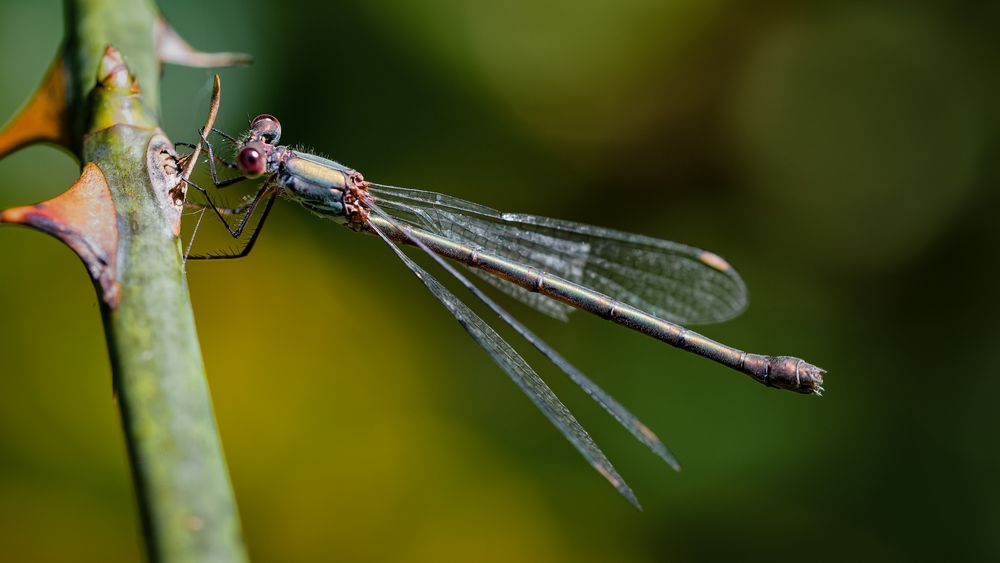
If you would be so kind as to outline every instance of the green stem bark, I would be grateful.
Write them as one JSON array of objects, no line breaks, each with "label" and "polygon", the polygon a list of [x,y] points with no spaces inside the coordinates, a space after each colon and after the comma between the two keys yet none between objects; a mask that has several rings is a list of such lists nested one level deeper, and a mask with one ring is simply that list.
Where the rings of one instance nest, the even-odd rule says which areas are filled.
[{"label": "green stem bark", "polygon": [[[118,247],[116,259],[117,304],[102,302],[104,323],[111,357],[116,395],[122,418],[149,559],[158,562],[237,562],[246,560],[234,497],[213,415],[176,231],[180,212],[169,194],[177,179],[161,169],[163,152],[173,150],[157,127],[160,63],[154,50],[153,28],[159,13],[149,0],[67,0],[67,37],[64,56],[72,78],[67,85],[73,128],[88,134],[73,137],[78,144],[82,163],[95,162],[105,174],[117,215]],[[141,98],[121,88],[101,92],[94,86],[107,45],[117,47],[141,88]]]}]

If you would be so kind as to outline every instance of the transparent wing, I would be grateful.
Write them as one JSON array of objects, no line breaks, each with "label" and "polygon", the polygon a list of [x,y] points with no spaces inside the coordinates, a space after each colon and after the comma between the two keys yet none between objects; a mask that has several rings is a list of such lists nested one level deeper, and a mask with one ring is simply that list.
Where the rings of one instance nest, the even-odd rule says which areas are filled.
[{"label": "transparent wing", "polygon": [[368,221],[373,230],[377,229],[384,235],[394,237],[396,233],[408,239],[456,279],[483,303],[562,371],[588,395],[600,405],[638,440],[645,445],[674,469],[680,471],[680,466],[676,459],[656,434],[600,387],[574,366],[560,354],[478,288],[451,264],[421,242],[418,238],[410,237],[401,229],[399,224],[373,202],[368,202],[369,208],[376,216],[369,216]]},{"label": "transparent wing", "polygon": [[[725,260],[713,253],[665,240],[573,222],[523,214],[503,213],[491,208],[442,194],[413,189],[371,184],[369,189],[379,205],[400,221],[510,260],[519,262],[593,289],[666,320],[682,324],[721,322],[740,314],[748,304],[746,287],[739,275]],[[571,307],[476,271],[493,284],[533,307],[557,318],[566,318]]]},{"label": "transparent wing", "polygon": [[493,329],[453,294],[399,249],[374,223],[370,223],[375,233],[383,239],[414,274],[449,311],[470,335],[511,378],[543,413],[562,433],[597,471],[609,481],[631,504],[641,509],[635,495],[591,437],[549,387],[515,350]]}]

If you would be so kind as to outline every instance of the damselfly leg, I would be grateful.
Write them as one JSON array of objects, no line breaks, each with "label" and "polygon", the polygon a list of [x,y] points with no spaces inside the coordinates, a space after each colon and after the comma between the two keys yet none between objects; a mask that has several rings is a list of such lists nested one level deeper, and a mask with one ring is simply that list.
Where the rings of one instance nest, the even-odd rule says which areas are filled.
[{"label": "damselfly leg", "polygon": [[[210,169],[215,186],[220,189],[248,179],[242,175],[220,181],[217,172],[215,164],[216,160],[222,162],[230,169],[238,170],[236,164],[224,160],[216,155],[214,147],[203,130],[199,130],[199,135],[208,152],[209,156]],[[218,134],[235,146],[238,146],[238,141],[232,137],[213,127],[211,131]]]},{"label": "damselfly leg", "polygon": [[[247,243],[239,251],[232,253],[206,254],[188,255],[187,260],[205,260],[232,259],[244,257],[250,253],[271,210],[278,190],[269,182],[265,182],[258,191],[252,200],[245,204],[234,208],[220,208],[214,205],[205,189],[189,181],[185,180],[189,185],[203,194],[208,202],[208,206],[192,202],[185,205],[196,208],[211,208],[233,238],[238,239],[242,236],[259,204],[266,197],[267,202],[259,220],[254,225]],[[238,225],[234,228],[230,226],[229,222],[225,219],[225,215],[238,215],[243,214]]]},{"label": "damselfly leg", "polygon": [[[210,254],[190,254],[194,236],[187,246],[186,260],[209,260],[241,258],[249,254],[258,239],[259,233],[272,207],[277,190],[273,182],[267,181],[259,189],[250,201],[236,207],[218,207],[206,189],[187,178],[182,178],[186,184],[201,193],[207,203],[203,204],[187,200],[184,206],[196,209],[211,208],[233,239],[239,239],[243,234],[262,199],[269,198],[261,217],[254,225],[249,240],[239,251]],[[216,189],[225,188],[248,179],[242,175],[220,180],[216,165],[216,161],[231,169],[238,170],[237,166],[218,155],[202,128],[199,133],[203,146],[207,149],[213,184]],[[218,134],[231,143],[237,143],[236,139],[213,127],[211,131]],[[225,216],[241,216],[235,228],[231,226]],[[190,143],[176,143],[176,145],[189,147],[193,149],[197,146]]]},{"label": "damselfly leg", "polygon": [[[234,170],[238,170],[238,167],[233,163],[228,161],[223,158],[218,154],[213,152],[214,161],[226,167]],[[184,142],[174,142],[175,148],[182,147],[192,149],[192,150],[197,148],[196,144]],[[187,159],[190,155],[189,155],[181,158]]]}]

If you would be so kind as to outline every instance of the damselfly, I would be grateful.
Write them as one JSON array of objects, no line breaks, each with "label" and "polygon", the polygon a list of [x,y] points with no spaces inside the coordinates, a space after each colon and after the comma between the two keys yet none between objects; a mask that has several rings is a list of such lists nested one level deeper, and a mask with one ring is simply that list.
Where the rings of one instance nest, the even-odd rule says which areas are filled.
[{"label": "damselfly", "polygon": [[[567,221],[501,211],[442,194],[369,182],[359,172],[333,161],[277,144],[282,130],[278,120],[269,114],[253,118],[248,132],[238,139],[212,128],[235,147],[235,163],[224,160],[202,132],[215,186],[220,188],[248,179],[264,178],[260,187],[246,204],[236,208],[216,207],[207,191],[192,183],[234,238],[241,238],[262,201],[264,208],[242,251],[214,258],[236,258],[250,253],[277,196],[297,202],[317,215],[381,238],[577,449],[625,498],[638,507],[634,494],[581,425],[525,360],[489,325],[399,248],[398,243],[413,245],[421,249],[582,388],[629,431],[676,470],[680,466],[655,434],[587,377],[479,289],[445,257],[462,265],[531,307],[561,319],[576,307],[734,369],[767,386],[819,395],[824,371],[796,357],[750,354],[712,340],[677,324],[720,322],[741,313],[747,303],[745,284],[731,266],[716,254],[669,241]],[[241,175],[220,181],[215,161],[238,171]],[[227,216],[241,217],[235,226],[230,225]]]}]

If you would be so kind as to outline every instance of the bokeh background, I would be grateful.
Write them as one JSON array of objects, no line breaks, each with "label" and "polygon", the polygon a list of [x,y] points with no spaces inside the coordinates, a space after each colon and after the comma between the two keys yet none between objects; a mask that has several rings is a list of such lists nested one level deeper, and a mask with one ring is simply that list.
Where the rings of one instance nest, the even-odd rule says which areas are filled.
[{"label": "bokeh background", "polygon": [[[251,68],[223,71],[222,128],[239,132],[257,112],[279,115],[288,142],[312,146],[380,181],[441,191],[508,210],[563,217],[673,239],[719,252],[739,269],[752,291],[752,308],[730,323],[699,328],[707,335],[755,352],[798,355],[829,369],[826,397],[819,399],[768,390],[720,367],[580,313],[566,325],[500,299],[661,435],[686,468],[675,475],[534,353],[526,353],[609,454],[646,506],[637,513],[587,465],[380,242],[323,222],[291,204],[279,204],[253,256],[240,261],[190,264],[189,279],[214,401],[251,557],[256,561],[964,561],[1000,559],[1000,453],[997,446],[998,348],[998,74],[1000,3],[643,0],[267,2],[267,0],[163,3],[173,25],[199,48],[251,52],[257,60]],[[94,291],[76,257],[54,240],[22,228],[2,228],[0,242],[0,559],[7,561],[135,561],[141,559],[140,534]],[[32,92],[62,38],[60,1],[0,3],[0,116],[10,116]],[[59,193],[77,177],[77,165],[53,147],[33,147],[0,161],[0,208],[37,201]],[[191,140],[209,101],[211,71],[167,67],[163,84],[163,126],[175,140]]]}]

